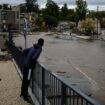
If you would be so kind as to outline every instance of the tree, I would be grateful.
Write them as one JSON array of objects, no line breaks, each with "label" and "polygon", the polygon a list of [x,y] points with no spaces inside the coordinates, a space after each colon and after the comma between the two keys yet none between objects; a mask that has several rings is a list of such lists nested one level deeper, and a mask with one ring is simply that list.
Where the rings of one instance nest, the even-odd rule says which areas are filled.
[{"label": "tree", "polygon": [[101,28],[105,27],[104,22],[103,23],[105,16],[105,11],[90,11],[88,15],[86,16],[90,18],[97,19],[100,21]]},{"label": "tree", "polygon": [[2,5],[0,5],[0,9],[2,9]]},{"label": "tree", "polygon": [[27,4],[20,4],[20,12],[23,13],[27,12],[26,5]]},{"label": "tree", "polygon": [[76,9],[77,21],[82,20],[80,21],[85,20],[87,11],[87,2],[83,0],[77,0],[76,3],[77,6]]},{"label": "tree", "polygon": [[8,9],[8,4],[3,4],[2,8],[3,6],[3,10],[8,10],[9,8]]},{"label": "tree", "polygon": [[46,6],[44,10],[43,8],[42,15],[43,13],[44,20],[46,24],[46,25],[50,27],[50,26],[54,27],[52,26],[57,26],[57,24],[59,20],[59,8],[57,4],[53,1],[51,0],[47,0]]},{"label": "tree", "polygon": [[47,0],[45,12],[47,12],[45,14],[56,17],[58,20],[59,18],[59,8],[57,4],[53,1],[51,0]]},{"label": "tree", "polygon": [[101,28],[105,28],[105,18],[103,18],[101,22]]},{"label": "tree", "polygon": [[27,12],[36,12],[40,9],[38,9],[39,7],[37,3],[36,4],[37,0],[26,0],[26,8]]},{"label": "tree", "polygon": [[89,11],[89,13],[87,15],[88,19],[89,18],[95,19],[96,17],[96,12],[94,11]]},{"label": "tree", "polygon": [[71,22],[76,22],[76,14],[73,9],[68,9],[68,14],[66,18],[66,20],[73,21]]},{"label": "tree", "polygon": [[44,17],[45,21],[45,25],[49,27],[49,28],[54,27],[56,27],[58,23],[58,21],[56,17],[48,15],[46,15],[45,19]]},{"label": "tree", "polygon": [[61,18],[62,20],[66,20],[67,19],[68,11],[67,4],[65,3],[63,7],[61,9]]}]

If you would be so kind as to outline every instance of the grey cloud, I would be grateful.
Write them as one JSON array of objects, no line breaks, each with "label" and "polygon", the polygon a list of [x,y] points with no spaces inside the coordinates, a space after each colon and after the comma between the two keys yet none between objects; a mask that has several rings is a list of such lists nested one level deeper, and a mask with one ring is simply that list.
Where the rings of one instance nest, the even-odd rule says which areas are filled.
[{"label": "grey cloud", "polygon": [[[59,5],[64,5],[62,4],[67,3],[69,5],[75,5],[75,1],[77,0],[52,0],[55,2]],[[86,2],[90,5],[105,5],[105,0],[86,0]],[[0,4],[3,3],[16,4],[24,3],[26,1],[24,0],[0,0]],[[41,5],[45,5],[47,1],[48,0],[37,0],[38,4]]]},{"label": "grey cloud", "polygon": [[[101,5],[105,5],[105,0],[86,0],[87,4],[92,5],[96,5],[100,4]],[[69,5],[74,5],[76,0],[52,0],[55,2],[60,5],[65,4],[63,3],[67,3]],[[47,0],[38,0],[38,3],[41,4],[45,4]]]}]

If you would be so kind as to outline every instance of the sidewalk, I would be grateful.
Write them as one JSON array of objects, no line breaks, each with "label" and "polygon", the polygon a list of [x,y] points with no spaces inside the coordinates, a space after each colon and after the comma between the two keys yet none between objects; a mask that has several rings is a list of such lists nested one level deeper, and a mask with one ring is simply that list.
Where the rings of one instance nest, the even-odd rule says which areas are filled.
[{"label": "sidewalk", "polygon": [[10,60],[6,60],[8,61],[0,61],[0,105],[32,105],[28,103],[21,99],[23,98],[20,98],[20,94],[21,80],[12,61]]}]

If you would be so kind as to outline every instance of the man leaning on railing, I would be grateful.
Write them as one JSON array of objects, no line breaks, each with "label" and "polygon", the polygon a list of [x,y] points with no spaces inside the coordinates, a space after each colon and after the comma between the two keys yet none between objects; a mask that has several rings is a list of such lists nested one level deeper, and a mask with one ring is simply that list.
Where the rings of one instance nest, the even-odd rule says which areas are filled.
[{"label": "man leaning on railing", "polygon": [[24,50],[23,49],[24,56],[25,54],[24,66],[23,75],[23,79],[21,89],[21,95],[20,95],[24,100],[28,102],[29,101],[28,94],[28,89],[30,82],[32,71],[34,69],[35,65],[35,63],[39,57],[42,51],[42,47],[44,44],[44,39],[40,38],[40,40],[39,38],[37,44],[34,44],[33,47],[28,48]]}]

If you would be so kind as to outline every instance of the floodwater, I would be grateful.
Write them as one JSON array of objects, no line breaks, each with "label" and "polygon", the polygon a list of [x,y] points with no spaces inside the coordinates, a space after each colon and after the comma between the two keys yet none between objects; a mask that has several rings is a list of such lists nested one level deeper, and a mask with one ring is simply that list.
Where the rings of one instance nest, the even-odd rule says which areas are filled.
[{"label": "floodwater", "polygon": [[[90,96],[92,97],[102,105],[105,105],[105,98],[104,100],[105,94],[105,42],[100,40],[93,40],[95,41],[90,40],[86,40],[73,37],[71,38],[64,37],[60,38],[55,38],[55,35],[45,35],[49,33],[35,33],[35,35],[28,35],[27,38],[27,47],[28,47],[32,46],[36,41],[37,43],[37,39],[41,37],[44,38],[45,42],[45,44],[43,48],[43,51],[39,59],[39,62],[43,64],[45,66],[50,70],[61,76],[66,82],[72,85],[82,91],[88,95],[92,95]],[[17,46],[21,46],[24,50],[24,38],[21,34],[21,36],[17,37],[14,38],[14,41]]]}]

